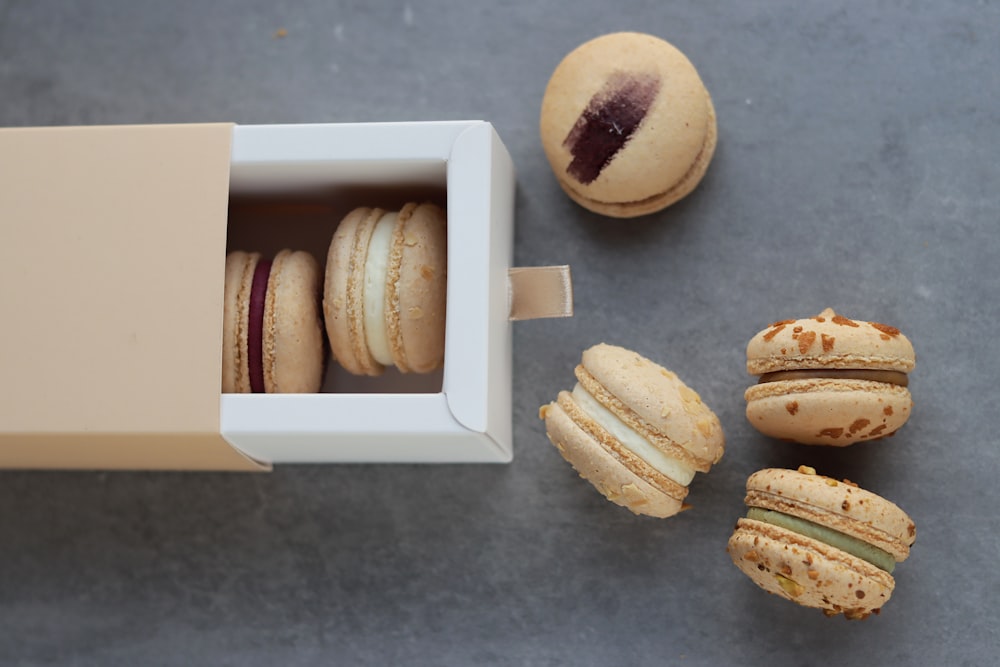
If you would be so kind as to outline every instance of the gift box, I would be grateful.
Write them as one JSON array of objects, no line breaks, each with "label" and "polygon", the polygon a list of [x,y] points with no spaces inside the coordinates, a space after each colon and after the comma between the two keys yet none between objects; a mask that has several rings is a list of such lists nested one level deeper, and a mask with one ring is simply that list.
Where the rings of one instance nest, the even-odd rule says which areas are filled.
[{"label": "gift box", "polygon": [[[511,460],[511,321],[526,317],[569,315],[572,301],[567,267],[512,269],[515,174],[509,155],[489,122],[443,122],[245,126],[225,124],[0,129],[0,312],[4,312],[0,348],[0,467],[41,468],[265,470],[280,463],[387,462],[505,462]],[[222,394],[221,387],[224,258],[227,250],[252,250],[272,255],[283,247],[310,251],[322,265],[337,222],[356,205],[396,209],[408,201],[433,201],[446,209],[448,253],[446,338],[443,368],[420,376],[389,370],[379,377],[355,377],[330,360],[321,392],[314,394]]]}]

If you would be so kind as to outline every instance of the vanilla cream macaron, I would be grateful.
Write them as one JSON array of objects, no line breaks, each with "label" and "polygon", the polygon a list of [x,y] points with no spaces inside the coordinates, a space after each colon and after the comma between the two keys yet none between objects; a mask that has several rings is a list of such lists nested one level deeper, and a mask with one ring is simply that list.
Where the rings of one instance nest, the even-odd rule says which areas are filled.
[{"label": "vanilla cream macaron", "polygon": [[911,518],[896,505],[846,480],[841,481],[818,475],[814,469],[802,465],[798,470],[767,469],[751,474],[746,485],[747,518],[740,518],[726,548],[735,565],[761,588],[804,606],[822,609],[828,615],[844,614],[848,619],[861,619],[878,612],[889,599],[895,587],[893,572],[896,564],[907,558],[916,536],[916,528]]},{"label": "vanilla cream macaron", "polygon": [[320,311],[321,272],[315,259],[307,252],[283,250],[271,260],[264,259],[259,253],[236,251],[227,254],[225,266],[223,333],[222,392],[227,393],[312,393],[320,390],[324,371],[325,351]]},{"label": "vanilla cream macaron", "polygon": [[431,203],[408,203],[398,212],[366,207],[354,209],[338,225],[329,249],[326,268],[323,304],[327,333],[335,359],[349,372],[359,375],[379,375],[390,365],[404,372],[425,373],[435,370],[443,364],[447,281],[447,240],[445,211]]},{"label": "vanilla cream macaron", "polygon": [[560,392],[556,401],[540,408],[540,417],[544,419],[548,438],[564,458],[607,499],[636,513],[657,517],[669,517],[681,511],[695,472],[707,472],[724,454],[724,436],[718,419],[697,394],[673,373],[632,351],[607,344],[600,344],[586,350],[575,372],[577,383],[573,390]]},{"label": "vanilla cream macaron", "polygon": [[716,118],[712,100],[694,66],[682,52],[666,41],[647,34],[624,32],[601,36],[576,48],[559,63],[549,81],[541,104],[540,133],[543,148],[560,187],[579,205],[600,214],[624,219],[660,211],[690,193],[704,177],[717,143]]},{"label": "vanilla cream macaron", "polygon": [[875,322],[857,321],[838,315],[830,308],[815,317],[775,322],[752,338],[747,347],[747,371],[759,377],[758,383],[745,391],[746,417],[755,428],[766,435],[805,444],[842,446],[892,435],[910,416],[913,402],[908,387],[908,373],[915,367],[915,354],[911,342],[897,328]]}]

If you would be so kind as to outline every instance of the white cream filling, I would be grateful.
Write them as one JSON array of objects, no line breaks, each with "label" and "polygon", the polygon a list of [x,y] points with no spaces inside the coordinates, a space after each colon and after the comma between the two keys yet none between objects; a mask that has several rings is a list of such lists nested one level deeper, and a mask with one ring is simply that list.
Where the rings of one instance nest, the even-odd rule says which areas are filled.
[{"label": "white cream filling", "polygon": [[577,383],[571,393],[574,401],[595,421],[630,450],[663,475],[683,486],[687,486],[694,477],[695,470],[662,452],[596,400],[581,384]]},{"label": "white cream filling", "polygon": [[369,351],[376,361],[383,365],[389,366],[393,365],[393,361],[385,317],[385,303],[388,263],[391,250],[393,232],[397,219],[397,213],[386,213],[376,224],[369,243],[364,270],[364,318],[366,342]]}]

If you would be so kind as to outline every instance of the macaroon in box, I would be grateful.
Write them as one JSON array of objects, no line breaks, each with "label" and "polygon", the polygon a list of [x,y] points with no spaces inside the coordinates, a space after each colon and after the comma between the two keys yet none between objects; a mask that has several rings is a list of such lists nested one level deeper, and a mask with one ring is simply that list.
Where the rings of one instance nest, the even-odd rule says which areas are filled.
[{"label": "macaroon in box", "polygon": [[[515,178],[510,157],[490,124],[481,121],[244,126],[225,124],[0,129],[0,312],[4,312],[0,355],[0,468],[265,470],[276,463],[384,462],[506,462],[512,458],[511,319],[570,314],[571,298],[567,267],[511,269]],[[249,250],[271,258],[285,248],[307,251],[321,268],[339,221],[360,206],[404,211],[408,202],[426,202],[446,212],[446,311],[442,366],[426,374],[400,373],[394,367],[375,377],[350,374],[327,353],[320,391],[305,393],[222,393],[224,294],[229,251]]]}]

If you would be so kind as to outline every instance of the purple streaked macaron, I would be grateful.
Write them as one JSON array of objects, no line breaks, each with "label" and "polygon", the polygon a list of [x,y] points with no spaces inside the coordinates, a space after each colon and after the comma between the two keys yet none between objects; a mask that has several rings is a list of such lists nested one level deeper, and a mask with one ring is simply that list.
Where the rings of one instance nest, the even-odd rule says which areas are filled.
[{"label": "purple streaked macaron", "polygon": [[629,218],[659,211],[689,194],[701,181],[713,156],[717,140],[716,118],[711,98],[693,65],[683,53],[664,40],[647,34],[625,32],[601,36],[576,48],[558,64],[547,85],[541,107],[540,134],[543,148],[560,186],[575,202],[594,212],[612,217]]}]

